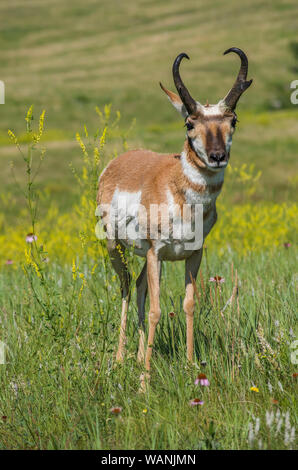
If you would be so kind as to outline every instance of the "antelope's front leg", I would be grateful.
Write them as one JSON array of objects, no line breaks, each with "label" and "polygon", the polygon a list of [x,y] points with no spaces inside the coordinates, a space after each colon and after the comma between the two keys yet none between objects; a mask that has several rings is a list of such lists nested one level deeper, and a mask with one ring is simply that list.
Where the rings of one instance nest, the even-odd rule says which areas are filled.
[{"label": "antelope's front leg", "polygon": [[184,311],[186,315],[187,333],[187,359],[191,362],[193,359],[194,342],[193,341],[193,329],[194,307],[195,302],[194,299],[194,289],[193,284],[191,279],[196,280],[197,275],[200,265],[202,257],[203,250],[201,249],[193,253],[190,258],[187,259],[185,263],[185,284],[186,292],[184,301],[183,306]]},{"label": "antelope's front leg", "polygon": [[[153,247],[148,250],[147,256],[147,271],[148,287],[150,304],[149,319],[149,330],[148,341],[145,359],[145,368],[147,372],[147,378],[149,378],[150,362],[154,340],[155,333],[157,324],[158,324],[161,314],[159,297],[160,287],[160,281],[159,277],[160,269],[160,262],[155,252]],[[141,378],[141,388],[144,388],[144,375]]]}]

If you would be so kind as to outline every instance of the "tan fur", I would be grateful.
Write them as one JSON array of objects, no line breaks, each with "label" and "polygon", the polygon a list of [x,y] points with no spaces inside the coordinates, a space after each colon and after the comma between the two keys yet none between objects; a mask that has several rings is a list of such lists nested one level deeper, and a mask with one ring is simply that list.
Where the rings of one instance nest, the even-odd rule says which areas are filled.
[{"label": "tan fur", "polygon": [[172,103],[176,103],[182,105],[182,102],[179,96],[173,92],[167,89],[160,83],[160,85],[163,91],[167,94],[169,98]]}]

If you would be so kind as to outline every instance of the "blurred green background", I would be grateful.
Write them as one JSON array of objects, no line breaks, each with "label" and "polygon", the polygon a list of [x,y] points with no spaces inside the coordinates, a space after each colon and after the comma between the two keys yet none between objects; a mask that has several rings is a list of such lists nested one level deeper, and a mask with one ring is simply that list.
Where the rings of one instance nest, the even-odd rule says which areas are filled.
[{"label": "blurred green background", "polygon": [[[159,88],[158,81],[173,90],[171,70],[173,60],[178,53],[186,51],[192,60],[183,62],[181,69],[183,78],[194,97],[201,101],[216,102],[226,94],[235,79],[239,66],[239,59],[233,55],[223,57],[223,51],[232,46],[240,47],[247,53],[249,60],[249,77],[254,79],[253,85],[243,96],[238,106],[239,127],[234,139],[231,164],[235,166],[254,163],[256,169],[263,172],[254,197],[255,201],[268,200],[275,202],[293,200],[297,181],[298,107],[290,103],[290,83],[298,77],[298,5],[296,0],[278,1],[244,0],[215,1],[210,4],[201,0],[192,0],[164,2],[157,0],[122,1],[114,0],[88,0],[82,1],[52,0],[36,1],[2,0],[0,7],[0,36],[1,58],[0,78],[6,84],[6,104],[1,106],[0,151],[1,170],[0,175],[1,192],[15,192],[15,182],[10,169],[10,161],[14,160],[16,177],[21,181],[25,177],[21,160],[6,134],[9,127],[19,135],[25,131],[24,113],[33,103],[36,117],[46,108],[46,131],[43,142],[48,149],[48,155],[39,177],[39,183],[64,210],[71,207],[79,191],[69,167],[70,161],[76,166],[80,166],[81,152],[75,140],[75,132],[82,132],[85,123],[90,133],[95,132],[99,124],[95,108],[111,102],[114,109],[121,111],[123,128],[128,128],[133,118],[137,121],[129,140],[130,148],[145,147],[162,152],[180,152],[184,137],[183,122]],[[241,185],[229,186],[226,182],[221,198],[232,203],[244,202]],[[17,196],[16,205],[22,205],[22,197]]]}]

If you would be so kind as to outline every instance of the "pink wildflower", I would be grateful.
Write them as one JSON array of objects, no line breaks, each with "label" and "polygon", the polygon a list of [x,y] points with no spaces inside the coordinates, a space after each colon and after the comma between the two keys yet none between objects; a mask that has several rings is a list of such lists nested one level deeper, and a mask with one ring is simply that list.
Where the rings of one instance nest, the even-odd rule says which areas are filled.
[{"label": "pink wildflower", "polygon": [[28,233],[26,237],[26,242],[28,243],[32,243],[37,240],[37,236],[36,235],[32,233]]},{"label": "pink wildflower", "polygon": [[211,277],[209,280],[209,282],[224,283],[225,281],[225,279],[223,277],[219,276],[213,276],[215,277]]},{"label": "pink wildflower", "polygon": [[193,399],[189,402],[190,406],[195,406],[200,405],[201,407],[204,403],[205,402],[197,398],[196,398],[194,399]]},{"label": "pink wildflower", "polygon": [[199,375],[195,381],[195,385],[201,384],[199,385],[203,386],[208,386],[210,385],[209,381],[206,376],[206,375],[201,373],[200,375],[199,373]]}]

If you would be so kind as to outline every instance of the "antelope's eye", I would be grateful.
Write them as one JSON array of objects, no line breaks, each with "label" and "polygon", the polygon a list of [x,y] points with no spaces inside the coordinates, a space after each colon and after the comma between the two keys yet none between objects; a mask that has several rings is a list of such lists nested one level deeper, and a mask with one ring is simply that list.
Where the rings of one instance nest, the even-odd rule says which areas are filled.
[{"label": "antelope's eye", "polygon": [[234,116],[231,123],[231,126],[235,128],[236,126],[237,120],[237,116]]},{"label": "antelope's eye", "polygon": [[188,131],[192,130],[194,127],[194,126],[191,122],[187,121],[185,124],[186,127]]}]

